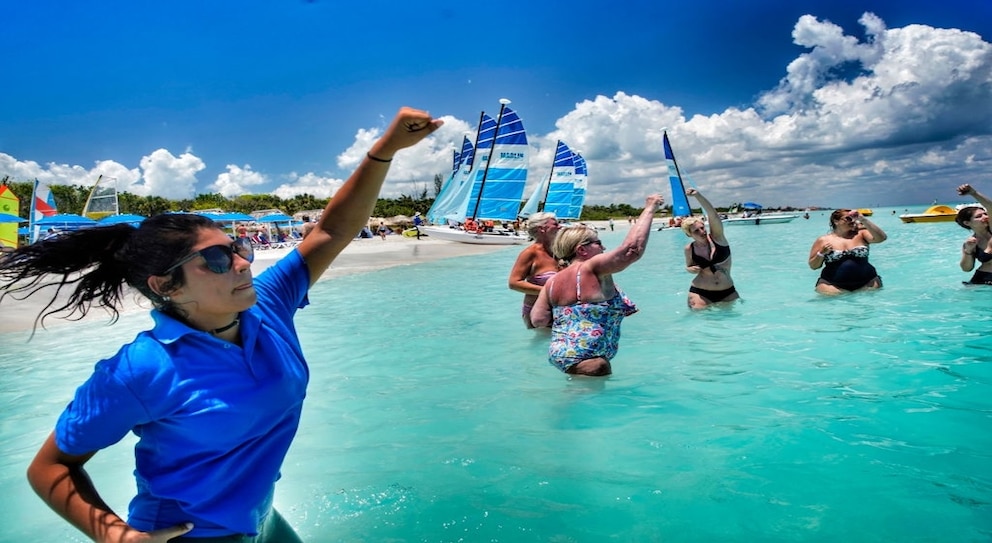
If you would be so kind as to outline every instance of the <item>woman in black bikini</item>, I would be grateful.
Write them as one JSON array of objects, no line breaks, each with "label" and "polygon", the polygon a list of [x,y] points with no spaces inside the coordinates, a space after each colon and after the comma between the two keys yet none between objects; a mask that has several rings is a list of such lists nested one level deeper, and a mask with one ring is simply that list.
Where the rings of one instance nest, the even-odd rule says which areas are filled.
[{"label": "woman in black bikini", "polygon": [[710,229],[709,235],[701,218],[691,217],[683,220],[681,226],[685,234],[694,240],[685,247],[686,270],[695,275],[689,290],[688,305],[690,309],[702,309],[717,302],[730,302],[739,299],[730,271],[732,262],[729,244],[725,236],[721,218],[711,203],[695,189],[688,189],[685,195],[697,198],[709,221]]},{"label": "woman in black bikini", "polygon": [[982,207],[976,205],[963,208],[958,212],[955,222],[964,228],[971,230],[973,235],[966,240],[963,245],[960,266],[963,271],[968,272],[973,270],[978,262],[978,267],[971,279],[964,284],[979,284],[992,285],[992,231],[990,231],[988,209],[992,208],[992,200],[980,193],[968,184],[958,186],[957,191],[959,195],[972,195]]},{"label": "woman in black bikini", "polygon": [[807,265],[813,270],[824,267],[814,289],[819,293],[831,295],[860,290],[881,288],[882,282],[875,269],[868,261],[869,244],[884,242],[887,236],[877,225],[860,214],[857,210],[840,209],[833,212],[830,217],[831,232],[817,239],[811,249]]}]

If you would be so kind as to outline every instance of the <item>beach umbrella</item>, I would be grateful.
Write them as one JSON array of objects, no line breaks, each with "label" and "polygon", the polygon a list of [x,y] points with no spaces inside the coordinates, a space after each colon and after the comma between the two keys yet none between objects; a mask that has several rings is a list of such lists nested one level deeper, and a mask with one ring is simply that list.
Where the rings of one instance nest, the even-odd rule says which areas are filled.
[{"label": "beach umbrella", "polygon": [[68,228],[73,229],[88,226],[96,225],[97,221],[75,214],[57,214],[45,217],[35,222],[34,225],[42,227]]},{"label": "beach umbrella", "polygon": [[116,215],[110,215],[103,218],[98,221],[98,225],[108,225],[126,223],[136,226],[142,222],[146,217],[140,215],[130,214],[120,214]]},{"label": "beach umbrella", "polygon": [[223,213],[203,213],[203,215],[219,222],[252,222],[256,220],[252,216],[238,212],[227,212]]},{"label": "beach umbrella", "polygon": [[23,219],[18,216],[10,214],[4,213],[0,213],[0,223],[14,223],[27,222],[28,219]]},{"label": "beach umbrella", "polygon": [[288,223],[293,221],[292,217],[282,213],[274,213],[255,219],[256,222],[263,223],[280,223],[284,222]]},{"label": "beach umbrella", "polygon": [[745,209],[761,209],[763,206],[760,204],[752,202],[746,202],[741,205]]}]

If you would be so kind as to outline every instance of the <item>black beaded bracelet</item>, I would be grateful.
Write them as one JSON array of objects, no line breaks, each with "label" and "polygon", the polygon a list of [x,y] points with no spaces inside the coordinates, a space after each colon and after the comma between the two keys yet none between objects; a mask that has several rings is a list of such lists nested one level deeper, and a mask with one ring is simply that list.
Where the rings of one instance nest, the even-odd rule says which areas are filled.
[{"label": "black beaded bracelet", "polygon": [[367,158],[368,158],[373,161],[383,163],[389,163],[393,160],[391,159],[384,159],[371,155],[368,151],[367,153]]}]

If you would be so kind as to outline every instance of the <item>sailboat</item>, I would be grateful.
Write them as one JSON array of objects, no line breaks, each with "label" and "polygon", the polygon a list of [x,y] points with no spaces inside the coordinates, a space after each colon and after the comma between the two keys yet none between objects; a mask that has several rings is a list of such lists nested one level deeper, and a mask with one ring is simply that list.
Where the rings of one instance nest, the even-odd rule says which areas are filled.
[{"label": "sailboat", "polygon": [[685,191],[682,175],[676,160],[666,130],[663,134],[663,140],[664,152],[668,169],[672,196],[672,217],[687,217],[692,215],[691,209]]},{"label": "sailboat", "polygon": [[31,243],[35,242],[40,238],[41,230],[41,226],[36,223],[44,218],[56,215],[58,212],[56,203],[48,185],[35,179],[31,204],[31,211],[29,217],[29,234]]},{"label": "sailboat", "polygon": [[[471,170],[474,160],[474,144],[464,135],[461,151],[455,151],[455,162],[453,170],[447,181],[443,185],[432,206],[427,212],[425,217],[428,224],[447,225],[448,221],[447,215],[456,215],[454,204],[462,199],[460,193],[469,184]],[[495,127],[495,121],[489,118],[492,122],[492,126]],[[480,122],[480,129],[484,123]]]},{"label": "sailboat", "polygon": [[[446,197],[439,209],[432,208],[431,214],[444,219],[440,226],[426,226],[421,229],[431,237],[443,240],[474,244],[495,245],[523,244],[529,242],[529,238],[507,230],[494,228],[490,231],[477,230],[469,231],[461,227],[449,226],[444,224],[464,224],[469,220],[480,223],[487,221],[512,221],[516,219],[526,180],[529,148],[523,124],[516,112],[508,107],[509,101],[503,98],[499,114],[494,122],[484,111],[481,115],[473,161],[477,158],[479,163],[468,165],[467,176],[460,186],[454,187],[450,199]],[[465,161],[459,171],[465,170]]]},{"label": "sailboat", "polygon": [[563,141],[557,140],[555,158],[550,172],[535,189],[519,213],[520,218],[526,218],[539,211],[553,212],[559,220],[580,219],[587,189],[587,168],[585,159],[573,151]]},{"label": "sailboat", "polygon": [[84,217],[95,220],[98,220],[110,215],[115,215],[119,213],[119,205],[116,184],[116,178],[100,175],[94,185],[90,192],[81,214]]}]

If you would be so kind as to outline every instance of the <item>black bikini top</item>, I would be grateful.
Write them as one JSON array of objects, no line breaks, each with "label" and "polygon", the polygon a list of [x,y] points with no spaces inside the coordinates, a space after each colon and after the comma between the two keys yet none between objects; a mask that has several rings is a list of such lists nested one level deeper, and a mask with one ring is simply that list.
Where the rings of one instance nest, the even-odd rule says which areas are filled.
[{"label": "black bikini top", "polygon": [[711,271],[716,272],[716,265],[725,261],[730,258],[731,254],[730,247],[714,243],[715,248],[712,260],[697,254],[694,249],[691,249],[691,254],[692,262],[702,268],[709,268]]},{"label": "black bikini top", "polygon": [[989,262],[992,258],[992,253],[988,253],[980,249],[976,249],[974,254],[974,258],[980,262],[984,263]]}]

